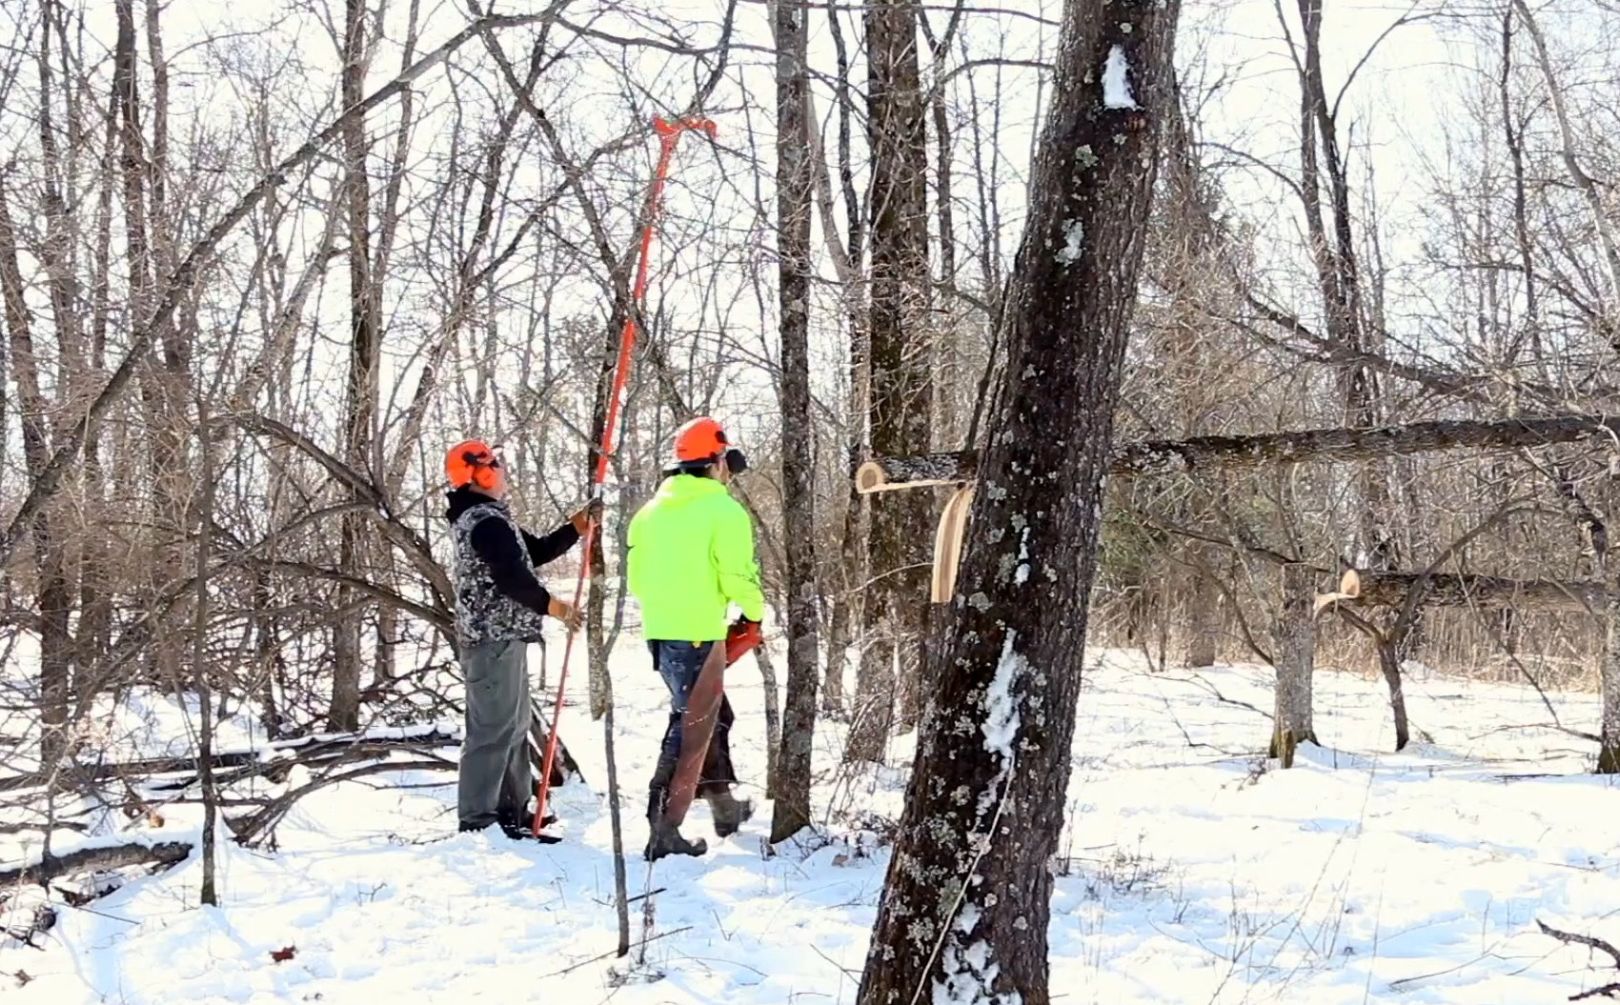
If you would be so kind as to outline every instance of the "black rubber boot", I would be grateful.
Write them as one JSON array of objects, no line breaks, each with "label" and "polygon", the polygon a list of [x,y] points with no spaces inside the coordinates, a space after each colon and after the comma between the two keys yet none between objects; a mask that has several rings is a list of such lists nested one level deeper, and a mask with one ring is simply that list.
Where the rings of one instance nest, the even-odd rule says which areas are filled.
[{"label": "black rubber boot", "polygon": [[[532,832],[532,816],[526,819],[502,818],[498,823],[503,833],[513,841],[534,840],[548,844],[561,843],[561,838],[545,834],[543,830],[538,836]],[[542,822],[542,828],[549,827],[556,823],[557,817],[553,814],[548,813]]]},{"label": "black rubber boot", "polygon": [[726,838],[736,833],[744,823],[751,819],[754,807],[751,800],[737,800],[729,790],[724,792],[711,794],[705,797],[710,806],[716,835],[721,838]]},{"label": "black rubber boot", "polygon": [[648,843],[644,851],[644,859],[649,862],[655,862],[662,858],[672,854],[696,857],[706,854],[707,842],[700,838],[694,841],[689,841],[681,835],[674,824],[661,820],[657,820],[652,822],[652,828]]}]

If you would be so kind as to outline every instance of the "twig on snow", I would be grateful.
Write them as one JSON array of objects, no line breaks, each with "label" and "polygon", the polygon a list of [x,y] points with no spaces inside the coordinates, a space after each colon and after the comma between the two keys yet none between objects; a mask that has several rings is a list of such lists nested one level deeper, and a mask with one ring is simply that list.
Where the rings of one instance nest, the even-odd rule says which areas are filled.
[{"label": "twig on snow", "polygon": [[1612,958],[1616,967],[1620,969],[1620,949],[1616,949],[1612,944],[1600,938],[1568,932],[1553,928],[1538,919],[1537,924],[1543,933],[1563,943],[1581,945],[1604,952]]},{"label": "twig on snow", "polygon": [[[1563,931],[1552,927],[1537,918],[1537,925],[1542,933],[1568,945],[1578,945],[1607,954],[1614,963],[1615,968],[1620,969],[1620,950],[1605,940],[1592,936]],[[1603,986],[1587,990],[1570,996],[1569,1001],[1579,1001],[1599,997],[1620,998],[1620,982],[1612,982]]]},{"label": "twig on snow", "polygon": [[[617,948],[615,949],[578,962],[559,970],[546,975],[541,979],[565,975],[573,971],[602,960],[619,955]],[[680,928],[654,935],[639,941],[630,947],[633,948],[690,931],[695,926],[685,926]]]}]

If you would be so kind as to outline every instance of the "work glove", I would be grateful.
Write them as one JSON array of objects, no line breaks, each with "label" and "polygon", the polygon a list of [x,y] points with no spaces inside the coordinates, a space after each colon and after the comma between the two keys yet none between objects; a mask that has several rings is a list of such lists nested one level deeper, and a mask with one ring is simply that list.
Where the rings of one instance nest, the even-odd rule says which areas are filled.
[{"label": "work glove", "polygon": [[547,613],[554,618],[562,621],[570,634],[577,632],[581,628],[582,617],[580,611],[571,604],[554,596],[549,601]]},{"label": "work glove", "polygon": [[762,627],[759,622],[741,618],[730,627],[725,641],[726,653],[726,665],[730,666],[762,642]]},{"label": "work glove", "polygon": [[592,522],[600,523],[604,511],[603,502],[599,499],[593,499],[586,506],[570,516],[569,521],[579,534],[584,535]]}]

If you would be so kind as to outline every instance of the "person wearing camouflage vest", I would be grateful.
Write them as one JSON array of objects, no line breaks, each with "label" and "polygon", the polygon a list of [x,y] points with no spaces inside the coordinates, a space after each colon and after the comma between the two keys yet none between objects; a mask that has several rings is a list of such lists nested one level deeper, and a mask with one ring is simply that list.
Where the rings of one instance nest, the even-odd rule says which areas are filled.
[{"label": "person wearing camouflage vest", "polygon": [[526,810],[533,788],[527,746],[531,715],[526,656],[527,643],[541,640],[543,620],[548,615],[562,621],[570,632],[578,629],[579,615],[570,604],[551,596],[535,575],[535,569],[566,554],[600,512],[599,502],[573,515],[569,522],[542,538],[521,529],[508,509],[506,472],[496,452],[483,441],[469,440],[450,448],[445,467],[451,486],[446,514],[453,541],[457,647],[466,682],[465,732],[458,781],[459,829],[477,832],[497,823],[514,840],[530,835]]}]

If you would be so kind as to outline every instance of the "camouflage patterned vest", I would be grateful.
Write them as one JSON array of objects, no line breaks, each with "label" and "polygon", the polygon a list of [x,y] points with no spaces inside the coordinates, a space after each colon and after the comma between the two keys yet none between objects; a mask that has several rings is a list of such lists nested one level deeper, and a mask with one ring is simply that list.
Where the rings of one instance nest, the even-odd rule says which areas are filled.
[{"label": "camouflage patterned vest", "polygon": [[477,524],[486,519],[499,520],[508,526],[520,550],[526,551],[520,530],[504,505],[492,502],[471,506],[452,523],[452,537],[455,555],[454,574],[456,597],[456,627],[458,639],[462,645],[509,641],[540,642],[543,616],[501,593],[494,582],[490,570],[471,544],[472,531]]}]

